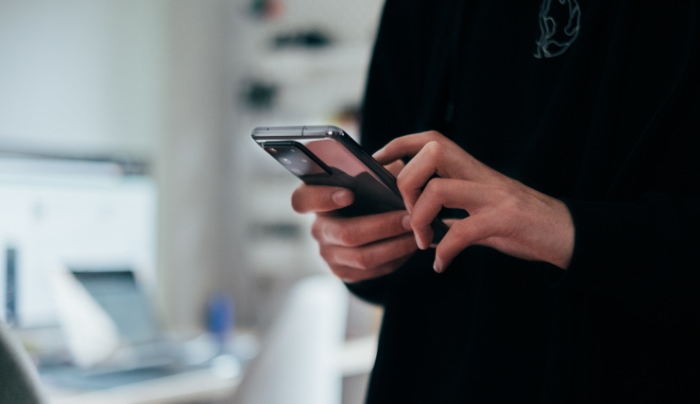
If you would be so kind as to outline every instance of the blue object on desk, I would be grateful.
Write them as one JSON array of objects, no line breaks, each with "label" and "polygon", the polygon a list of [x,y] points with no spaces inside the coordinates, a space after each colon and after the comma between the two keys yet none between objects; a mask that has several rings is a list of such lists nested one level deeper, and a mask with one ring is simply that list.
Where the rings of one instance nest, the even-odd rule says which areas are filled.
[{"label": "blue object on desk", "polygon": [[219,353],[223,353],[226,349],[228,337],[233,331],[234,308],[233,303],[229,296],[222,292],[214,294],[209,300],[208,311],[208,331],[212,334],[218,343]]}]

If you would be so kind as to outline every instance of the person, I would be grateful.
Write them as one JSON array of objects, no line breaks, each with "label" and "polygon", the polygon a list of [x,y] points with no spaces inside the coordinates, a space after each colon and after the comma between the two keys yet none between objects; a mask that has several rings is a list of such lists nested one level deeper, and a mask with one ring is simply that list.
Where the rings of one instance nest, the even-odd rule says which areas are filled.
[{"label": "person", "polygon": [[[354,218],[337,216],[334,211],[353,202],[352,192],[341,188],[301,185],[291,197],[294,210],[316,215],[311,231],[328,266],[357,296],[384,307],[378,350],[367,393],[367,403],[645,403],[700,402],[700,158],[700,27],[700,5],[694,0],[663,2],[648,0],[530,0],[450,1],[386,0],[369,70],[361,120],[362,144],[396,175],[407,210]],[[430,221],[438,216],[451,226],[443,240],[431,246]]]}]

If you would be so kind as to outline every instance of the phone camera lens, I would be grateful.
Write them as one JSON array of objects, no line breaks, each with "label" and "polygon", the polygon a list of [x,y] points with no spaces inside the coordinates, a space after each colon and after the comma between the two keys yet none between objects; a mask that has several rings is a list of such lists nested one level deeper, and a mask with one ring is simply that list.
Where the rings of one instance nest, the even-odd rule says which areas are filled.
[{"label": "phone camera lens", "polygon": [[278,152],[277,148],[269,147],[268,146],[267,151],[272,154],[277,154]]},{"label": "phone camera lens", "polygon": [[290,165],[292,164],[292,161],[289,159],[285,157],[281,157],[280,160],[283,164]]}]

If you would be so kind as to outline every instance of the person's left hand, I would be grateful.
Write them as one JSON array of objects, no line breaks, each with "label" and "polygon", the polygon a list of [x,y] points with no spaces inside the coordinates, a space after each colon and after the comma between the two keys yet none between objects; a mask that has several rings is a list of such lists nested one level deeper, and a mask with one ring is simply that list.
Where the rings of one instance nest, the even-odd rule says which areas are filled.
[{"label": "person's left hand", "polygon": [[441,273],[463,249],[475,244],[489,246],[509,255],[528,260],[546,261],[563,269],[568,267],[574,247],[574,226],[568,209],[562,201],[541,193],[490,168],[477,160],[453,142],[437,132],[431,131],[396,138],[373,155],[383,165],[404,157],[413,157],[397,177],[397,184],[411,217],[411,223],[419,248],[424,249],[429,248],[432,235],[430,224],[443,207],[463,209],[470,213],[467,218],[451,222],[451,228],[437,246],[434,269]]}]

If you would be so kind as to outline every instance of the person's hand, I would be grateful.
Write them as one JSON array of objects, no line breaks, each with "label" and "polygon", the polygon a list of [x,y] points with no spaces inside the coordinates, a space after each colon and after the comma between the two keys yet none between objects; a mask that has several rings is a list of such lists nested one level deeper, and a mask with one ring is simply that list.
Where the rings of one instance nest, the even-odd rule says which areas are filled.
[{"label": "person's hand", "polygon": [[413,157],[397,176],[397,183],[411,217],[411,223],[419,248],[424,249],[429,247],[432,237],[431,222],[443,207],[463,209],[469,213],[468,217],[451,223],[450,229],[437,246],[434,269],[441,273],[463,249],[476,244],[492,247],[504,253],[523,259],[545,261],[564,269],[568,267],[573,250],[574,240],[574,228],[570,213],[563,202],[543,194],[486,166],[438,132],[432,131],[397,138],[373,155],[380,163],[387,164],[404,157]]},{"label": "person's hand", "polygon": [[[320,254],[335,275],[346,282],[355,282],[381,276],[392,272],[401,266],[414,254],[417,249],[408,214],[405,210],[351,218],[338,216],[332,212],[353,203],[353,195],[351,191],[343,188],[324,186],[310,186],[302,184],[292,195],[292,206],[295,211],[301,213],[316,213],[316,218],[312,226],[312,234],[319,244]],[[395,164],[387,168],[394,172],[399,172],[401,164]]]}]

